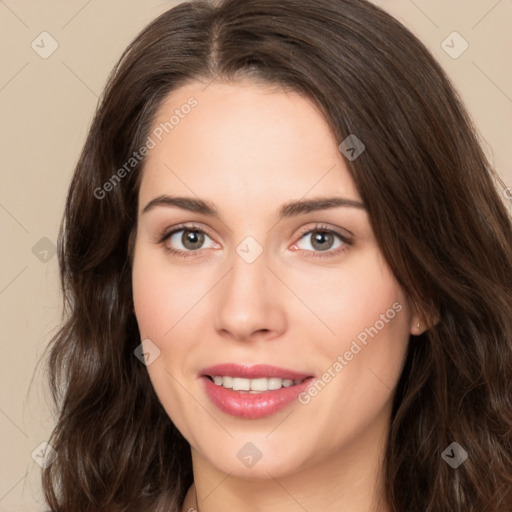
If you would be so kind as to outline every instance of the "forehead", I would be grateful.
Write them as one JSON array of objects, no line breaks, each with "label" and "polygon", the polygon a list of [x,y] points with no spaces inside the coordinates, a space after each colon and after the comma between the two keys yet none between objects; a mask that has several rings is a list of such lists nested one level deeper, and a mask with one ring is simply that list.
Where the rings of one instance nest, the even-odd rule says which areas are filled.
[{"label": "forehead", "polygon": [[312,101],[298,93],[278,90],[274,87],[250,83],[211,83],[191,82],[170,93],[155,117],[151,132],[155,145],[146,158],[140,189],[141,204],[156,194],[168,193],[193,194],[216,203],[220,200],[226,204],[236,199],[247,208],[280,203],[287,199],[318,195],[338,194],[350,199],[359,199],[353,180],[339,151],[338,144],[327,123]]}]

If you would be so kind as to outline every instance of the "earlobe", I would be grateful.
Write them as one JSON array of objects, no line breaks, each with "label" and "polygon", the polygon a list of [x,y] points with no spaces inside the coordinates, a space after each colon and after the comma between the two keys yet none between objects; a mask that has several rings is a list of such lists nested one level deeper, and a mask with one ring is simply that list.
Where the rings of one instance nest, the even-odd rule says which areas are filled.
[{"label": "earlobe", "polygon": [[414,319],[413,320],[410,331],[411,334],[417,336],[421,334],[422,334],[423,330],[422,329],[422,324],[420,320]]},{"label": "earlobe", "polygon": [[439,313],[436,313],[433,317],[429,317],[425,319],[420,318],[417,314],[412,317],[411,324],[410,333],[413,335],[418,336],[422,334],[426,331],[437,325],[440,319]]}]

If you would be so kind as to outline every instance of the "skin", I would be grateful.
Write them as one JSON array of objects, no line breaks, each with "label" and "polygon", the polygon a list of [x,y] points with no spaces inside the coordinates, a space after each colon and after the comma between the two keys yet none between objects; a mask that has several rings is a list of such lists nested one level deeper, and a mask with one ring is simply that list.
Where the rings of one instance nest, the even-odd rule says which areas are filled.
[{"label": "skin", "polygon": [[[229,510],[291,512],[302,510],[361,512],[390,510],[382,494],[381,462],[389,427],[393,394],[402,369],[410,334],[419,334],[418,318],[384,259],[376,241],[365,209],[345,206],[311,212],[278,220],[278,208],[288,201],[333,196],[362,201],[335,139],[318,109],[302,95],[248,82],[203,84],[193,81],[172,92],[160,109],[154,125],[164,122],[193,95],[199,104],[148,154],[141,181],[133,271],[133,292],[136,315],[142,339],[149,338],[161,352],[147,368],[152,384],[166,412],[191,445],[195,481],[183,503],[183,512],[193,507],[203,512]],[[278,413],[254,420],[238,418],[220,411],[205,394],[198,377],[201,369],[217,363],[270,364],[321,377],[366,327],[373,326],[397,301],[403,307],[308,404],[294,402]],[[161,194],[188,196],[215,203],[220,219],[172,206],[159,206],[142,213],[147,203]],[[158,234],[182,223],[193,223],[206,231],[203,245],[194,249],[181,232],[159,245]],[[335,237],[318,250],[313,234],[301,235],[320,224],[352,237],[352,246]],[[235,249],[249,235],[264,249],[258,258],[249,264]],[[261,451],[261,459],[249,469],[237,457],[237,452],[249,441]],[[167,253],[165,246],[194,254],[187,258]]]}]

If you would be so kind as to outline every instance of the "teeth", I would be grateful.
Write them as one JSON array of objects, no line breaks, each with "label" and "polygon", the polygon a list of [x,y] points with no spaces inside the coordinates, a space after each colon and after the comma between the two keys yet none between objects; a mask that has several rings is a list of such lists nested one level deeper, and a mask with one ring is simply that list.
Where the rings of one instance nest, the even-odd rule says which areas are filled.
[{"label": "teeth", "polygon": [[249,379],[237,378],[233,378],[232,385],[232,389],[237,391],[239,390],[244,391],[248,391],[251,389],[250,386],[251,383]]},{"label": "teeth", "polygon": [[302,379],[297,380],[276,378],[275,377],[269,378],[262,378],[250,379],[227,376],[213,376],[213,382],[217,385],[222,386],[228,389],[232,389],[236,391],[248,391],[251,393],[265,392],[271,390],[277,390],[283,387],[289,387],[302,382]]},{"label": "teeth", "polygon": [[244,379],[239,379],[242,380],[248,380],[246,381],[250,383],[250,390],[257,391],[265,391],[269,389],[268,383],[268,379],[266,378],[259,378],[257,379],[250,379],[252,380]]},{"label": "teeth", "polygon": [[283,380],[279,378],[269,378],[268,381],[268,389],[270,390],[274,390],[282,388]]}]

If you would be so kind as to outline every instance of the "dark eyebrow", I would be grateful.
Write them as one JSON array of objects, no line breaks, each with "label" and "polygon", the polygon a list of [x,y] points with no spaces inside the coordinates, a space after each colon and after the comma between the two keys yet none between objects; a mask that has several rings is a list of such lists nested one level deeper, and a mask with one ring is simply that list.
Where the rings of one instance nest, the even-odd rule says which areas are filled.
[{"label": "dark eyebrow", "polygon": [[[338,207],[350,207],[362,209],[366,209],[363,203],[355,200],[338,197],[323,197],[315,199],[292,201],[281,205],[279,212],[279,218],[283,218],[296,216],[314,211],[321,210],[330,209]],[[213,204],[197,198],[177,196],[160,195],[149,202],[143,209],[142,214],[158,206],[176,207],[208,216],[219,218],[219,212]]]},{"label": "dark eyebrow", "polygon": [[355,200],[339,197],[323,197],[315,199],[293,201],[282,205],[280,209],[279,217],[282,218],[295,216],[315,211],[335,208],[340,207],[351,207],[366,210],[365,205],[361,202]]},{"label": "dark eyebrow", "polygon": [[174,206],[185,210],[200,213],[208,216],[219,217],[218,212],[214,205],[203,200],[189,197],[175,196],[161,195],[149,201],[141,213],[143,214],[152,209],[159,206],[166,206],[170,207]]}]

